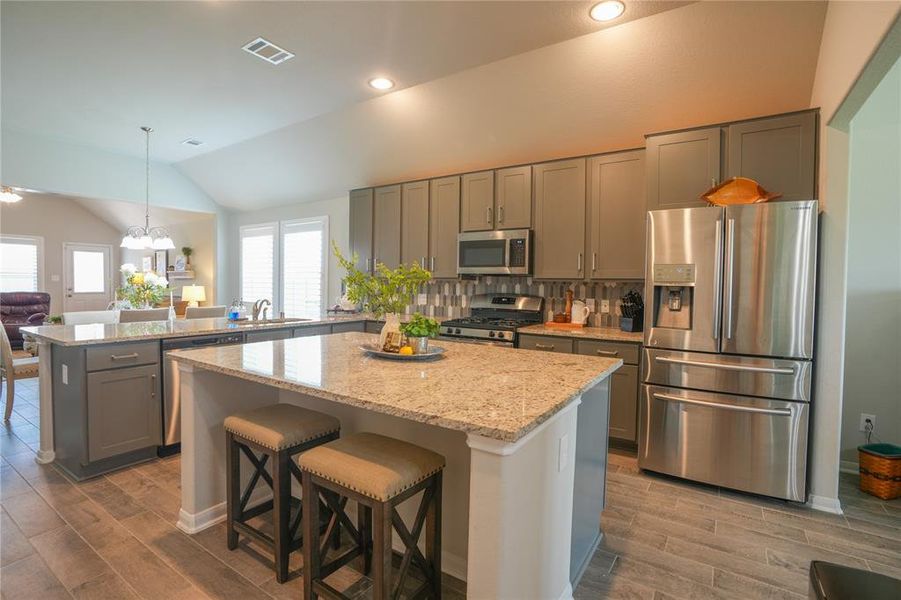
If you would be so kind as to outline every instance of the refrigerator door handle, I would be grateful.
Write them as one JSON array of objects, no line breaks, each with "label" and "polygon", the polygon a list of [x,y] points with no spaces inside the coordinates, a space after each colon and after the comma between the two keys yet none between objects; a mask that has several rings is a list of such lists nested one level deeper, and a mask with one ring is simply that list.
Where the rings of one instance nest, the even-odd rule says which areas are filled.
[{"label": "refrigerator door handle", "polygon": [[767,367],[748,365],[744,365],[725,363],[717,363],[673,358],[662,356],[655,357],[656,362],[700,367],[704,367],[725,370],[784,375],[795,375],[795,369],[791,367]]},{"label": "refrigerator door handle", "polygon": [[719,340],[721,327],[722,293],[722,263],[723,241],[722,236],[723,222],[718,219],[716,223],[715,252],[716,250],[715,269],[714,299],[713,306],[713,332],[712,337]]},{"label": "refrigerator door handle", "polygon": [[725,324],[725,338],[731,340],[733,332],[733,297],[734,275],[734,267],[735,219],[731,218],[727,220],[726,235],[726,266],[725,287],[723,309]]},{"label": "refrigerator door handle", "polygon": [[778,416],[791,416],[793,412],[789,409],[769,409],[747,406],[721,403],[698,400],[684,397],[658,393],[652,393],[655,399],[667,401],[708,407],[712,408],[729,410],[739,412],[745,412]]}]

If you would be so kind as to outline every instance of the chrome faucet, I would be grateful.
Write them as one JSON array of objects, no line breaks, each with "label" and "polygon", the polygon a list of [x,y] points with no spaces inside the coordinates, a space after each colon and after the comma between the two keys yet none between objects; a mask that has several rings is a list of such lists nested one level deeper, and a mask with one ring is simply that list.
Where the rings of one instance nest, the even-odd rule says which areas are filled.
[{"label": "chrome faucet", "polygon": [[259,320],[262,312],[262,319],[266,321],[268,308],[271,306],[271,302],[267,299],[258,299],[254,304],[252,310],[252,316],[253,320]]}]

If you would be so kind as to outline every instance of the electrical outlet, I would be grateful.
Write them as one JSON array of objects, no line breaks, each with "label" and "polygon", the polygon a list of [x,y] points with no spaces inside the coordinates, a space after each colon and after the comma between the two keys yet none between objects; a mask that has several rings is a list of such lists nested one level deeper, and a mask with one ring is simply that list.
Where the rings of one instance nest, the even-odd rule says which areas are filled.
[{"label": "electrical outlet", "polygon": [[604,299],[600,301],[601,310],[600,308],[600,313],[606,314],[610,312],[610,301],[606,299]]},{"label": "electrical outlet", "polygon": [[596,312],[596,300],[593,298],[589,298],[586,300],[586,304],[588,307],[592,312]]},{"label": "electrical outlet", "polygon": [[860,415],[859,432],[866,432],[866,427],[868,419],[872,425],[872,429],[875,433],[876,427],[876,415],[871,414],[861,413]]},{"label": "electrical outlet", "polygon": [[423,305],[427,304],[428,300],[428,299],[426,294],[418,294],[417,297],[417,304],[419,305]]}]

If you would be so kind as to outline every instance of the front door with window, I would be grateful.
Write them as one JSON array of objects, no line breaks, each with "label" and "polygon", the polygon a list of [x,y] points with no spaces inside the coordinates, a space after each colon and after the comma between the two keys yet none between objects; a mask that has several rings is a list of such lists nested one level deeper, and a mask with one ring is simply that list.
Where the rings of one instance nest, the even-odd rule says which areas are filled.
[{"label": "front door with window", "polygon": [[64,243],[65,283],[64,312],[106,309],[113,298],[113,289],[111,271],[111,246],[107,245],[72,243]]}]

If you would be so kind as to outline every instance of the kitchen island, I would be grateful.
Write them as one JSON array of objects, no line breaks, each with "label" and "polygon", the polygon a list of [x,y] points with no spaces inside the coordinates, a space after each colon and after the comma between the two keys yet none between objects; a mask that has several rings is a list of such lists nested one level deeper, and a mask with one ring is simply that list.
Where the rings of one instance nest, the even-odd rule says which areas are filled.
[{"label": "kitchen island", "polygon": [[441,359],[424,362],[387,361],[365,355],[358,346],[376,339],[374,335],[357,332],[170,352],[181,371],[182,419],[182,504],[178,527],[193,534],[225,518],[225,468],[223,419],[232,413],[274,403],[290,403],[332,414],[342,421],[342,434],[368,430],[403,439],[446,456],[442,532],[444,569],[450,574],[467,581],[467,593],[470,598],[568,598],[600,540],[600,513],[603,507],[609,401],[608,377],[623,363],[617,359],[547,353],[441,341],[447,352]]}]

